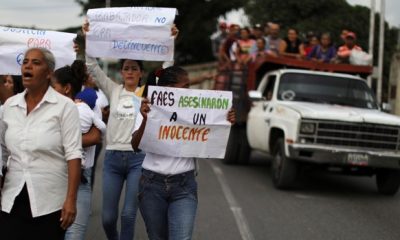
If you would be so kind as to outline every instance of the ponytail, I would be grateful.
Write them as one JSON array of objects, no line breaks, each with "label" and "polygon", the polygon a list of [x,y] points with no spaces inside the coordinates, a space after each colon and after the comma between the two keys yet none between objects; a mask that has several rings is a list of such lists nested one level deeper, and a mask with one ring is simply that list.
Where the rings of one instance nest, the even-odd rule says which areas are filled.
[{"label": "ponytail", "polygon": [[66,86],[67,84],[71,84],[72,96],[74,96],[74,98],[76,94],[81,91],[83,84],[87,79],[88,77],[86,73],[85,65],[82,61],[78,60],[75,60],[71,66],[68,66],[68,65],[58,69],[54,72],[54,75],[57,80],[57,82],[61,84],[62,86]]},{"label": "ponytail", "polygon": [[174,66],[173,66],[163,69],[161,73],[159,73],[160,75],[157,85],[160,86],[166,86],[178,83],[179,81],[179,77],[183,75],[187,75],[188,74],[187,71],[180,67]]}]

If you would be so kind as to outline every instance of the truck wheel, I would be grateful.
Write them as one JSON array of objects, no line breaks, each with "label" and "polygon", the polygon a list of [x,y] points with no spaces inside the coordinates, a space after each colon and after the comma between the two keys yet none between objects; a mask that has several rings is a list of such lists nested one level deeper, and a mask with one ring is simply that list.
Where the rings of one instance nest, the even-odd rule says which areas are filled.
[{"label": "truck wheel", "polygon": [[247,138],[246,133],[246,127],[244,126],[232,126],[227,146],[225,157],[222,161],[226,164],[247,164],[249,160],[250,153],[250,149]]},{"label": "truck wheel", "polygon": [[400,172],[399,170],[387,169],[380,169],[376,174],[376,182],[379,194],[380,193],[386,195],[392,195],[396,194],[400,186]]},{"label": "truck wheel", "polygon": [[279,189],[286,189],[291,188],[297,176],[298,168],[297,163],[290,159],[286,157],[285,152],[284,139],[280,138],[275,145],[271,169],[272,171],[272,180],[275,187]]}]

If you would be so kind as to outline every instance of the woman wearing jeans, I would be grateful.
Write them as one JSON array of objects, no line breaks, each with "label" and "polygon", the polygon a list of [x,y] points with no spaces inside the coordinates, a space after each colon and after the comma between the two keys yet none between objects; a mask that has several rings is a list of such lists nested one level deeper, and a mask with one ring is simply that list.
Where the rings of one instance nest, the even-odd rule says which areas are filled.
[{"label": "woman wearing jeans", "polygon": [[[137,211],[137,200],[138,184],[141,173],[141,167],[145,154],[143,153],[137,153],[132,150],[130,143],[135,120],[135,109],[132,103],[132,98],[141,95],[142,89],[138,87],[139,82],[143,72],[142,62],[134,60],[121,60],[121,73],[124,83],[120,85],[116,83],[106,76],[93,58],[87,57],[86,61],[89,73],[91,73],[100,89],[106,94],[110,102],[110,114],[107,127],[106,136],[106,149],[103,170],[103,200],[102,217],[103,227],[109,240],[116,240],[120,239],[129,240],[133,239],[136,215]],[[117,230],[118,208],[121,192],[125,182],[125,198],[121,215],[121,229],[120,236]]]},{"label": "woman wearing jeans", "polygon": [[[94,58],[86,56],[86,63],[88,72],[95,80],[98,87],[104,92],[108,99],[110,104],[110,112],[106,134],[106,147],[103,170],[103,199],[102,216],[103,228],[109,240],[129,240],[133,239],[137,209],[137,202],[138,184],[141,173],[141,167],[145,154],[141,152],[134,152],[130,144],[131,140],[131,134],[134,128],[136,116],[135,109],[132,98],[142,96],[143,88],[138,87],[140,80],[143,75],[143,65],[141,61],[136,60],[124,59],[120,60],[121,70],[120,72],[123,80],[123,84],[118,84],[109,78],[101,69]],[[119,234],[117,228],[117,223],[119,212],[119,201],[124,183],[126,188],[121,218],[121,228]],[[87,21],[83,26],[83,33],[89,32],[89,25]]]},{"label": "woman wearing jeans", "polygon": [[[142,163],[146,153],[139,151],[133,151],[131,144],[132,133],[134,129],[136,117],[135,109],[132,103],[132,97],[141,97],[145,87],[137,87],[143,74],[143,65],[141,61],[125,59],[121,59],[121,73],[123,80],[123,84],[119,85],[106,76],[93,58],[86,56],[86,62],[89,72],[95,80],[97,85],[106,95],[110,103],[110,112],[107,129],[106,138],[106,149],[103,170],[103,204],[102,215],[103,227],[109,240],[129,240],[133,239],[137,209],[137,196],[139,184],[139,180],[142,170]],[[125,199],[121,216],[121,232],[119,237],[117,229],[118,206],[121,193],[124,182],[126,183]],[[178,30],[174,25],[171,31],[172,37],[177,37]],[[83,26],[83,33],[89,32],[89,25],[87,21]]]},{"label": "woman wearing jeans", "polygon": [[[195,158],[174,157],[153,153],[147,153],[143,163],[143,173],[140,181],[139,200],[139,205],[141,213],[145,222],[149,240],[184,240],[191,239],[197,207],[197,183],[195,179]],[[159,86],[165,86],[181,88],[187,88],[189,85],[188,75],[186,71],[178,67],[169,67],[162,71],[158,83]],[[147,115],[150,110],[149,102],[146,98],[142,103],[140,110],[143,118],[142,121],[136,121],[135,131],[132,137],[132,145],[133,149],[137,150],[141,139],[143,135],[147,120]],[[228,122],[235,123],[235,112],[231,109],[228,113]]]}]

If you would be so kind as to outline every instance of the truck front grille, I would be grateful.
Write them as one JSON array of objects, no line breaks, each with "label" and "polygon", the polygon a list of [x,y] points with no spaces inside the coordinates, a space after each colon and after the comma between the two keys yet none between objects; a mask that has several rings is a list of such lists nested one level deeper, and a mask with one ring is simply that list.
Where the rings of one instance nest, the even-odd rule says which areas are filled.
[{"label": "truck front grille", "polygon": [[309,143],[334,146],[348,146],[360,148],[371,149],[390,150],[395,151],[399,150],[399,138],[400,128],[395,126],[384,125],[365,123],[357,123],[336,121],[314,120],[303,119],[302,123],[315,123],[315,130],[313,134],[307,134],[299,133],[300,141],[305,141]]}]

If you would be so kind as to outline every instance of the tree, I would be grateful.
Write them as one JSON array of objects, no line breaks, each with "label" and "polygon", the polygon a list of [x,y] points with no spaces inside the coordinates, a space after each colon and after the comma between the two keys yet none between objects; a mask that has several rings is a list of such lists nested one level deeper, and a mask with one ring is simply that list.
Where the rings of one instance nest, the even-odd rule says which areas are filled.
[{"label": "tree", "polygon": [[[215,30],[218,17],[233,9],[240,7],[245,0],[216,1],[214,0],[193,0],[189,1],[181,0],[147,0],[141,1],[133,0],[115,0],[111,1],[111,7],[141,6],[164,7],[173,7],[178,9],[179,14],[176,18],[176,23],[181,33],[176,42],[176,52],[175,56],[177,64],[183,64],[203,62],[212,60],[211,45],[209,37]],[[87,9],[105,7],[105,1],[93,0],[86,1],[82,0],[75,0],[81,5],[83,9],[82,13],[86,13]]]}]

